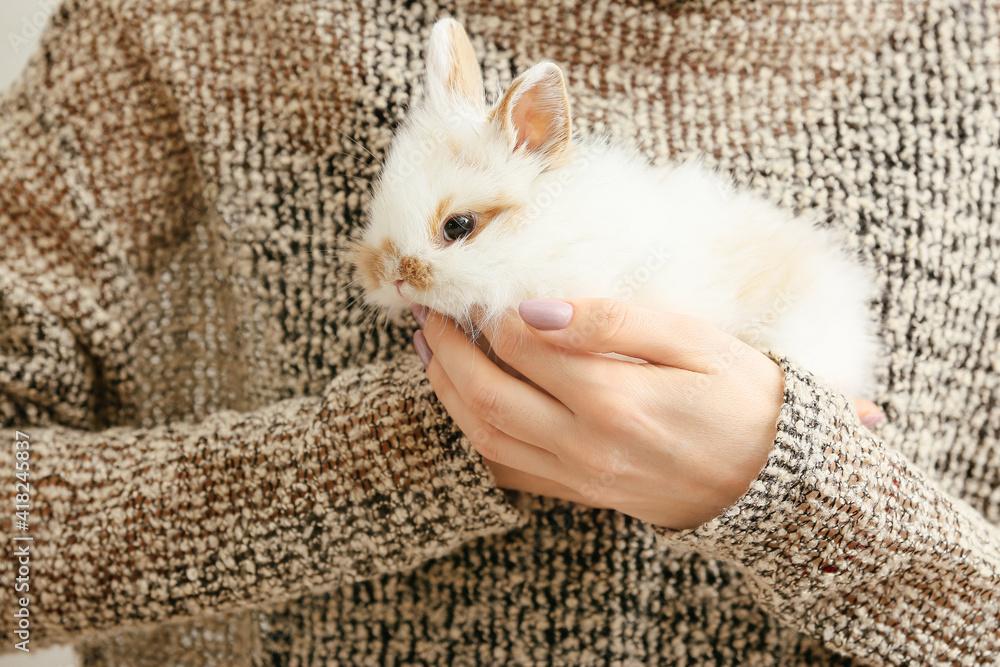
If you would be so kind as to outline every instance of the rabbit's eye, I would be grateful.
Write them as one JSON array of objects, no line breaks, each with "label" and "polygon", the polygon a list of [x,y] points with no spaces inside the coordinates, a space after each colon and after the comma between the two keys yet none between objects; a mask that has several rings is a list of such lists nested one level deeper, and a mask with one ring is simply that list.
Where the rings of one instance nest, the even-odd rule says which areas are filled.
[{"label": "rabbit's eye", "polygon": [[445,223],[442,230],[443,236],[445,240],[451,242],[467,236],[472,232],[475,226],[475,219],[473,215],[462,214],[450,217]]}]

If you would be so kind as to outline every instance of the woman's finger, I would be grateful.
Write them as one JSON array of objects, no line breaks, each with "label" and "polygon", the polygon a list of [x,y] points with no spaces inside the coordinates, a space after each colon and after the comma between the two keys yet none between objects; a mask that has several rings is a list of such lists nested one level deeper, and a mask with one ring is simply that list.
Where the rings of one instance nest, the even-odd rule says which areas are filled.
[{"label": "woman's finger", "polygon": [[570,433],[573,426],[571,412],[554,398],[499,369],[475,344],[471,342],[452,320],[434,312],[428,312],[420,338],[428,345],[433,356],[429,361],[428,373],[436,373],[436,366],[448,378],[463,403],[476,417],[516,440],[551,451],[557,451],[560,443],[548,441],[547,436],[552,433]]},{"label": "woman's finger", "polygon": [[[553,453],[515,439],[492,426],[475,415],[466,404],[440,364],[433,359],[427,368],[428,378],[435,393],[448,412],[476,450],[487,460],[516,470],[532,470],[535,474],[548,477],[559,475],[559,460]],[[414,337],[420,336],[420,331]]]},{"label": "woman's finger", "polygon": [[589,399],[582,407],[576,397],[622,384],[622,365],[632,367],[627,363],[592,353],[572,350],[554,345],[531,333],[528,326],[518,317],[512,316],[483,330],[482,335],[485,339],[491,356],[495,356],[508,374],[513,374],[546,392],[574,412],[589,408]]},{"label": "woman's finger", "polygon": [[711,372],[717,364],[713,363],[733,339],[709,324],[693,317],[648,309],[623,303],[612,299],[537,299],[520,303],[519,312],[522,319],[543,340],[567,349],[600,353],[615,353],[657,364],[699,372]]},{"label": "woman's finger", "polygon": [[873,428],[886,419],[884,414],[877,405],[869,401],[862,399],[854,399],[855,407],[862,424],[869,428]]}]

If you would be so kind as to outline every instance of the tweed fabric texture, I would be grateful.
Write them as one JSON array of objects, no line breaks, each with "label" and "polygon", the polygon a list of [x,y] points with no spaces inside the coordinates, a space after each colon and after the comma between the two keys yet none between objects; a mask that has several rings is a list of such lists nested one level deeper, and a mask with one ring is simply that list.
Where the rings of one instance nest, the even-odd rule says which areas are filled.
[{"label": "tweed fabric texture", "polygon": [[[772,2],[503,2],[76,0],[60,7],[21,79],[0,99],[0,420],[32,437],[32,642],[75,641],[89,665],[673,664],[702,665],[992,664],[1000,653],[1000,211],[1000,3],[995,0],[792,0]],[[786,386],[774,452],[747,494],[718,518],[690,532],[660,530],[621,515],[499,489],[434,397],[408,343],[414,324],[402,315],[375,329],[362,322],[343,247],[361,225],[368,188],[396,125],[421,93],[422,54],[431,24],[446,14],[463,21],[482,61],[488,92],[494,95],[531,64],[547,58],[564,67],[577,129],[632,142],[654,162],[697,153],[747,186],[791,207],[818,209],[877,273],[875,315],[886,350],[877,367],[879,401],[890,419],[875,435],[859,425],[846,400],[782,357]],[[0,471],[14,471],[13,448],[0,446]],[[4,612],[0,632],[10,638],[14,619]],[[13,606],[5,585],[0,608]]]}]

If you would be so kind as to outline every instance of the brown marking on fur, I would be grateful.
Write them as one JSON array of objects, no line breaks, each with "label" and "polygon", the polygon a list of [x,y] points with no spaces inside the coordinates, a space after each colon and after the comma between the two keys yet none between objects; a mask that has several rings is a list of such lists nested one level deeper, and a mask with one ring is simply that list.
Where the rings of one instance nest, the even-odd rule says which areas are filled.
[{"label": "brown marking on fur", "polygon": [[502,133],[513,141],[515,149],[523,147],[527,150],[540,155],[549,162],[547,169],[562,163],[562,154],[571,144],[571,115],[569,101],[561,69],[555,68],[545,72],[543,78],[535,80],[532,87],[524,91],[520,90],[526,80],[518,76],[504,95],[496,107],[489,112],[490,123],[499,121]]},{"label": "brown marking on fur", "polygon": [[384,239],[379,248],[363,243],[356,245],[353,251],[353,262],[361,272],[363,279],[368,282],[367,288],[374,289],[380,287],[385,278],[386,270],[394,256],[398,256],[398,250],[391,240]]},{"label": "brown marking on fur", "polygon": [[449,69],[446,80],[446,86],[448,90],[454,91],[461,95],[464,93],[463,72],[463,68],[457,50],[452,50],[451,65]]},{"label": "brown marking on fur", "polygon": [[404,256],[399,263],[399,274],[401,279],[416,289],[425,291],[431,288],[433,284],[432,275],[429,267],[423,260],[409,256]]},{"label": "brown marking on fur", "polygon": [[440,231],[443,224],[450,216],[456,214],[452,209],[454,199],[450,197],[446,197],[440,201],[438,206],[434,213],[429,220],[431,237],[432,241],[440,238]]},{"label": "brown marking on fur", "polygon": [[488,112],[488,121],[492,123],[498,118],[503,130],[507,134],[517,134],[512,126],[510,121],[511,115],[511,107],[517,96],[517,90],[523,82],[519,79],[515,79],[510,87],[504,94],[496,106]]},{"label": "brown marking on fur", "polygon": [[[516,204],[501,201],[496,203],[485,209],[480,210],[475,213],[476,217],[476,225],[473,231],[465,240],[472,241],[483,230],[488,226],[495,223],[500,219],[509,217],[512,213],[521,209]],[[504,220],[500,222],[502,224],[507,221]]]},{"label": "brown marking on fur", "polygon": [[445,87],[460,97],[471,100],[475,100],[482,95],[482,82],[479,64],[474,51],[463,27],[456,22],[448,26],[452,34],[449,41],[450,51],[450,66],[445,79]]},{"label": "brown marking on fur", "polygon": [[475,216],[475,227],[472,233],[465,238],[466,242],[473,240],[478,234],[490,224],[516,210],[521,210],[518,205],[510,201],[502,199],[496,200],[482,208],[474,206],[466,210],[454,210],[453,198],[448,198],[440,203],[432,220],[432,239],[441,246],[448,244],[441,238],[440,229],[451,216],[463,214]]}]

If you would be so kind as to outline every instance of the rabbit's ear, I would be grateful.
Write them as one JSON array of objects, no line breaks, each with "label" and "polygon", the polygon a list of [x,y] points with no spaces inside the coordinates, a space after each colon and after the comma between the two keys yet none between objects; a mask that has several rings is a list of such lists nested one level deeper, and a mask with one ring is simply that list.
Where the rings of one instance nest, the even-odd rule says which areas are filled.
[{"label": "rabbit's ear", "polygon": [[547,164],[551,164],[569,147],[571,136],[571,120],[570,107],[562,72],[556,64],[546,62],[534,66],[516,78],[494,111],[492,119],[512,144],[512,150],[524,149],[544,157]]},{"label": "rabbit's ear", "polygon": [[463,27],[453,19],[448,18],[437,21],[432,30],[427,55],[427,79],[429,94],[434,101],[448,105],[457,102],[464,103],[473,110],[485,114],[484,84],[479,66],[471,43]]}]

